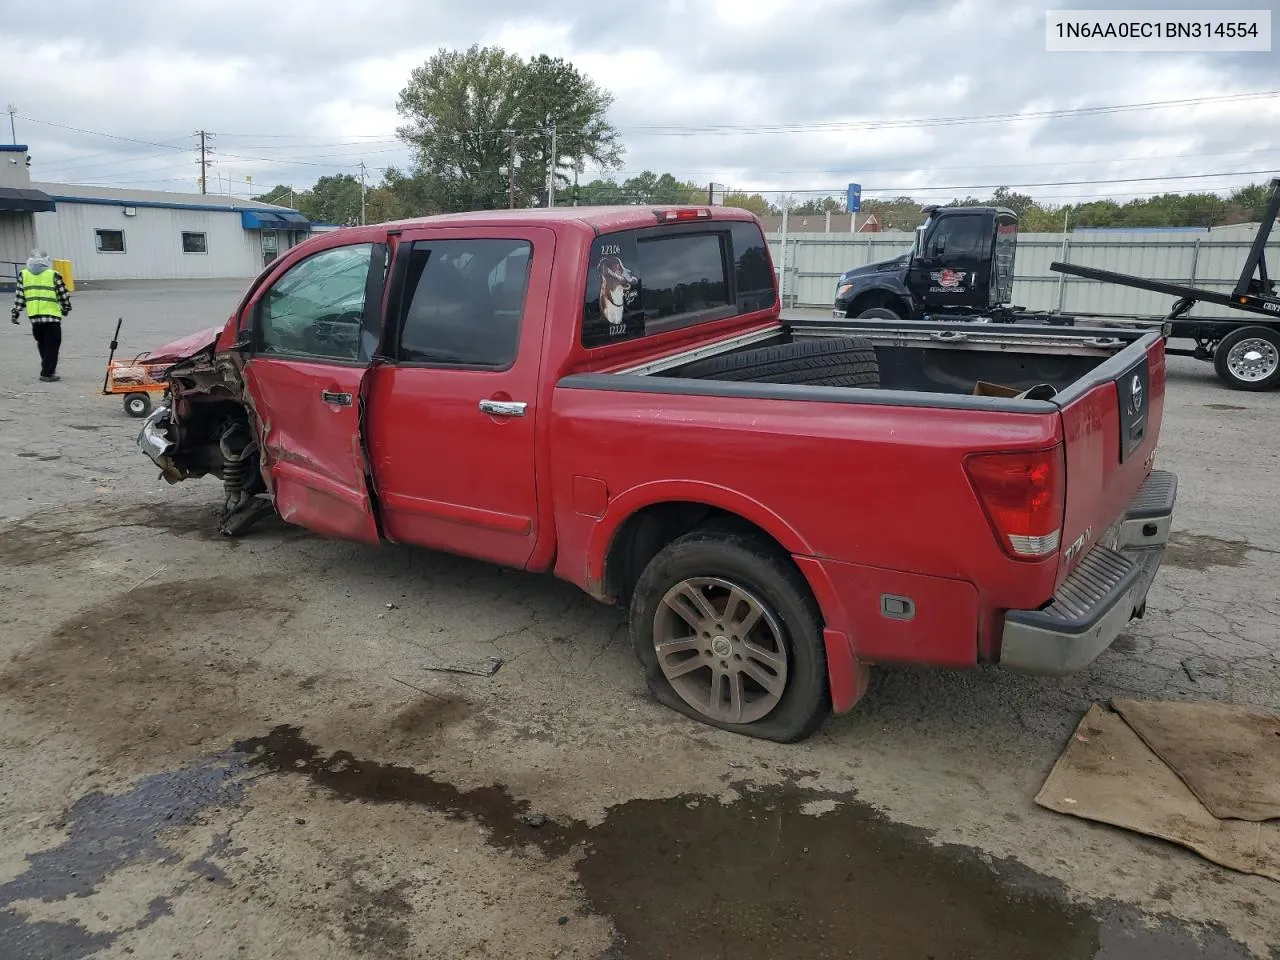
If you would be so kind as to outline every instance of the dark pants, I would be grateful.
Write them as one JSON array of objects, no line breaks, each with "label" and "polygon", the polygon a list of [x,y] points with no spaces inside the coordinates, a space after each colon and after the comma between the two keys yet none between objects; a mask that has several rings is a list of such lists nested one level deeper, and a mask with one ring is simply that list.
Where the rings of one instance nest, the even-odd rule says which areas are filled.
[{"label": "dark pants", "polygon": [[32,333],[37,343],[41,361],[41,377],[50,377],[55,375],[58,360],[62,337],[61,323],[54,321],[32,322]]}]

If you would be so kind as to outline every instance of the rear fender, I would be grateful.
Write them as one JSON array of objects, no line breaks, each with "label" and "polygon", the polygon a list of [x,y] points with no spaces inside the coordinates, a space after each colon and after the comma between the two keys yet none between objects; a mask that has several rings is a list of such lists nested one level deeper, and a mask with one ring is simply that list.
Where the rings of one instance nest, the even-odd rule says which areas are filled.
[{"label": "rear fender", "polygon": [[603,596],[607,558],[618,534],[627,520],[644,508],[669,503],[685,502],[701,504],[737,515],[761,528],[791,554],[808,555],[811,551],[808,542],[779,516],[757,501],[727,488],[695,481],[656,481],[637,486],[610,500],[607,511],[591,532],[588,543],[586,581],[592,595]]}]

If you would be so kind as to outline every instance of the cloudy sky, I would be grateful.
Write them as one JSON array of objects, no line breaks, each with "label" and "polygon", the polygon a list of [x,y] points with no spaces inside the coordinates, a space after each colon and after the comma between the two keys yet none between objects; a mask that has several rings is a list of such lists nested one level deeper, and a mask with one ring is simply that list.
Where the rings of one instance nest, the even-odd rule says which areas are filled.
[{"label": "cloudy sky", "polygon": [[[625,176],[647,169],[751,190],[838,191],[855,179],[869,198],[908,194],[923,200],[989,192],[986,185],[1011,184],[1047,202],[1229,187],[1265,179],[1261,174],[1174,179],[1196,175],[1280,170],[1280,53],[1192,54],[1046,53],[1045,8],[1154,8],[1255,7],[1275,11],[1277,0],[1035,3],[1031,0],[648,0],[524,0],[343,0],[218,1],[65,0],[37,16],[8,17],[0,41],[0,96],[17,107],[17,140],[31,146],[33,179],[183,191],[196,189],[195,129],[214,133],[211,186],[241,194],[280,182],[303,188],[320,175],[407,164],[408,153],[396,138],[395,98],[413,68],[442,47],[495,44],[522,55],[563,55],[616,96],[611,118],[627,145]],[[1058,111],[1171,101],[1173,106],[1044,116]],[[938,123],[976,117],[1005,119]]]}]

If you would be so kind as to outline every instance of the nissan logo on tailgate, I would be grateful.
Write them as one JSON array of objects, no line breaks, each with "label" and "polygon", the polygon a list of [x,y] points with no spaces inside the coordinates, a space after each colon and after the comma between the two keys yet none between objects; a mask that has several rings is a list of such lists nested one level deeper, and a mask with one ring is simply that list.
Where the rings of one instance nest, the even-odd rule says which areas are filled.
[{"label": "nissan logo on tailgate", "polygon": [[1143,388],[1141,378],[1135,374],[1131,383],[1131,403],[1133,412],[1136,414],[1141,411],[1143,403]]}]

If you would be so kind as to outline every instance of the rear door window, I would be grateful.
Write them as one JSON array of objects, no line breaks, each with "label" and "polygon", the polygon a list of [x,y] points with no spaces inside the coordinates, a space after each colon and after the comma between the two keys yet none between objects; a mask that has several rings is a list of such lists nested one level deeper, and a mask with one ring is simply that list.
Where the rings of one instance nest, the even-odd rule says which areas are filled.
[{"label": "rear door window", "polygon": [[529,274],[531,245],[525,240],[491,239],[415,241],[409,257],[395,359],[402,363],[506,369],[514,362],[519,344],[519,332]]},{"label": "rear door window", "polygon": [[776,301],[774,279],[764,238],[757,224],[746,222],[720,222],[713,226],[701,225],[693,229],[657,228],[606,235],[593,242],[584,306],[582,344],[589,348],[771,307]]}]

